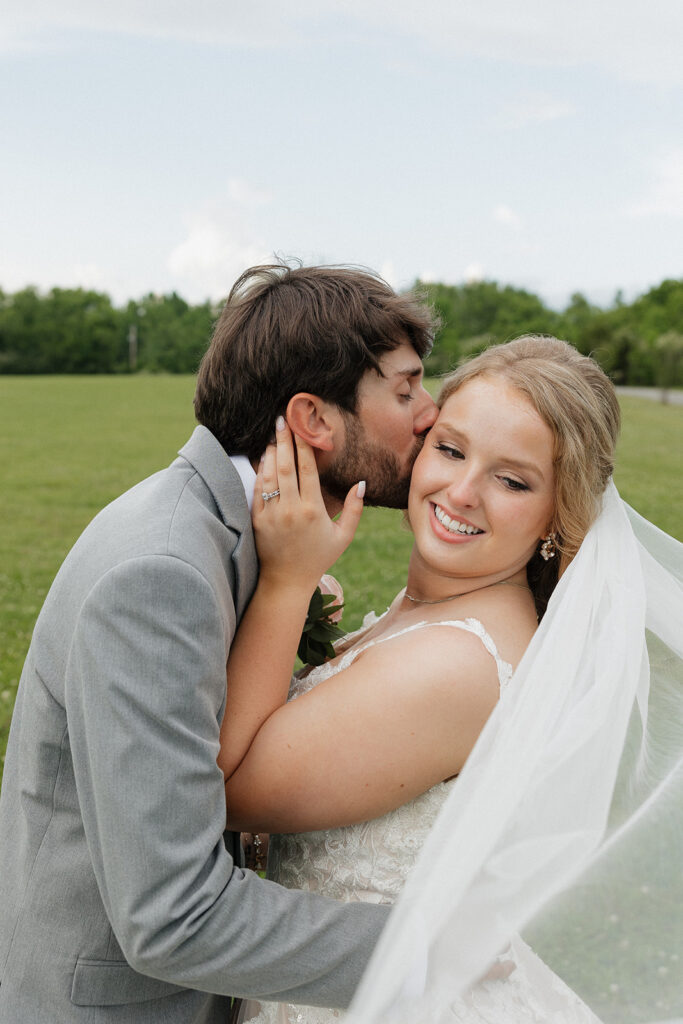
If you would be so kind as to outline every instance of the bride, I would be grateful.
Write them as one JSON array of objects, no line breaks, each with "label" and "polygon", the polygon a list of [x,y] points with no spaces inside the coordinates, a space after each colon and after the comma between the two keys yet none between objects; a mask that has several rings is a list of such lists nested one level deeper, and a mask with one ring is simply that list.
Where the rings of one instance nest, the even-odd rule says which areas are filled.
[{"label": "bride", "polygon": [[[612,849],[633,851],[633,821],[678,769],[638,770],[633,703],[647,701],[640,672],[644,629],[620,632],[640,608],[633,577],[639,557],[625,513],[610,483],[620,414],[612,385],[595,363],[556,339],[528,337],[488,350],[456,371],[441,390],[440,414],[413,468],[408,513],[415,539],[406,586],[382,617],[367,616],[362,629],[342,642],[332,660],[295,678],[286,704],[291,668],[312,590],[327,566],[333,533],[351,536],[360,513],[362,486],[350,492],[339,524],[324,515],[312,452],[297,438],[298,481],[289,431],[280,429],[259,470],[254,520],[262,574],[228,662],[229,713],[223,722],[221,756],[230,828],[271,835],[268,876],[286,885],[319,891],[340,899],[399,902],[347,1020],[498,1022],[595,1022],[594,1008],[614,1021],[652,1019],[616,1013],[622,997],[615,958],[610,979],[593,985],[581,975],[580,958],[594,959],[582,937],[562,931],[565,977],[577,978],[584,1001],[526,945],[517,932],[531,921],[552,955],[552,926],[571,918],[556,896],[562,890],[606,889],[617,873],[604,840],[612,795],[622,790],[621,823],[610,822]],[[242,1020],[312,1024],[338,1020],[341,1012],[286,1004],[246,1003]],[[660,1019],[674,1009],[676,986],[661,972],[652,991],[668,1000]],[[627,949],[615,920],[612,948]]]}]

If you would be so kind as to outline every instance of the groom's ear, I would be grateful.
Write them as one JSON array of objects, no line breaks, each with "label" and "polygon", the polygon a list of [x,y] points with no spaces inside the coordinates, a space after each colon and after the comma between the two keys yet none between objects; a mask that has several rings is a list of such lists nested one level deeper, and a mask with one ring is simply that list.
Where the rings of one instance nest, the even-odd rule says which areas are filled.
[{"label": "groom's ear", "polygon": [[286,411],[286,420],[291,430],[317,450],[328,452],[334,450],[334,439],[339,430],[341,416],[337,406],[323,400],[318,396],[308,393],[297,393],[289,400]]}]

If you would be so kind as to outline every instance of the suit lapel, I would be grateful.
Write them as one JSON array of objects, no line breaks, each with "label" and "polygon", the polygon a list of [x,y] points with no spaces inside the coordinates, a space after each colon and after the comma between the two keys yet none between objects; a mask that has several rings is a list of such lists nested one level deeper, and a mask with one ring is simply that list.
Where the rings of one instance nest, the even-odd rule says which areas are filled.
[{"label": "suit lapel", "polygon": [[231,555],[235,570],[236,590],[234,596],[236,613],[239,620],[253,591],[258,573],[258,563],[251,524],[251,519],[242,483],[231,461],[218,441],[205,426],[196,427],[191,437],[179,454],[188,461],[202,478],[214,498],[222,520],[226,527],[237,535],[238,539]]}]

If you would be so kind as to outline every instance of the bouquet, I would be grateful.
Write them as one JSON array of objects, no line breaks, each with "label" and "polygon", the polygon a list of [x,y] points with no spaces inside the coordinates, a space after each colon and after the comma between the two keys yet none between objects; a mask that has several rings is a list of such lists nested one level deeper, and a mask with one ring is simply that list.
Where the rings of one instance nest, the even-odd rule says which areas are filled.
[{"label": "bouquet", "polygon": [[317,666],[335,655],[333,642],[344,635],[344,631],[339,626],[343,611],[343,590],[337,580],[332,575],[324,575],[312,596],[297,653],[303,663]]}]

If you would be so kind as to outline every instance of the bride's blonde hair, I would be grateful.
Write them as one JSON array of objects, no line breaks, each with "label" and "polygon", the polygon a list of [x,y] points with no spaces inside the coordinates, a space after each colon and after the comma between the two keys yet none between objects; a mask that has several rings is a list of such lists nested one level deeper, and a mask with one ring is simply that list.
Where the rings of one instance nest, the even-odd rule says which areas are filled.
[{"label": "bride's blonde hair", "polygon": [[503,377],[527,398],[553,433],[555,486],[553,525],[559,557],[544,563],[538,550],[528,565],[528,576],[541,613],[558,578],[576,554],[584,537],[600,511],[602,495],[613,472],[616,443],[620,425],[620,412],[614,385],[593,359],[582,355],[569,343],[550,336],[526,335],[513,341],[491,347],[464,363],[445,379],[437,401],[439,408],[464,384],[480,376]]}]

